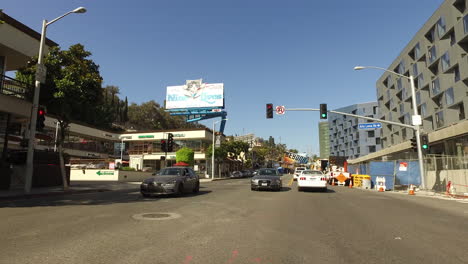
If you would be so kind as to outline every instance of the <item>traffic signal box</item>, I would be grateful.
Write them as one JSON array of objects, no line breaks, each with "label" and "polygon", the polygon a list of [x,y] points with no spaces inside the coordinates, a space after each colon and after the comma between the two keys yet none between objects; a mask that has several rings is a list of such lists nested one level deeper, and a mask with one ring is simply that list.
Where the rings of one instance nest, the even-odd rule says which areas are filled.
[{"label": "traffic signal box", "polygon": [[272,119],[273,117],[273,104],[266,104],[266,118],[268,119]]},{"label": "traffic signal box", "polygon": [[169,133],[168,136],[167,148],[167,152],[173,152],[173,143],[174,145],[173,138],[173,134],[171,133]]},{"label": "traffic signal box", "polygon": [[37,114],[36,129],[38,131],[43,131],[45,126],[45,111],[44,107],[39,107],[38,110]]},{"label": "traffic signal box", "polygon": [[412,150],[416,152],[417,150],[417,141],[416,136],[412,136],[414,137],[410,139],[411,143],[411,146]]},{"label": "traffic signal box", "polygon": [[320,119],[327,119],[327,104],[320,104]]},{"label": "traffic signal box", "polygon": [[164,139],[160,141],[161,147],[162,152],[167,152],[167,148],[166,139],[165,141]]},{"label": "traffic signal box", "polygon": [[427,134],[423,134],[422,136],[421,134],[421,147],[424,153],[425,152],[429,151],[429,143],[428,136]]}]

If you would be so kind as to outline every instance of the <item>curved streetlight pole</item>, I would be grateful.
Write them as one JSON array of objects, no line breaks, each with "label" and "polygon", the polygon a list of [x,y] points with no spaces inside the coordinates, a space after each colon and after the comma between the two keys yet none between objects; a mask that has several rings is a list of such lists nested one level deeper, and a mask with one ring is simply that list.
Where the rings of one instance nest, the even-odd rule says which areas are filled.
[{"label": "curved streetlight pole", "polygon": [[211,177],[213,181],[214,178],[215,170],[215,124],[216,124],[222,121],[226,121],[229,119],[220,119],[222,120],[215,121],[213,122],[212,139],[212,173]]},{"label": "curved streetlight pole", "polygon": [[[26,164],[25,187],[25,192],[30,194],[32,183],[33,170],[34,150],[34,146],[36,130],[37,116],[38,106],[39,102],[40,86],[39,73],[43,74],[42,79],[45,79],[45,69],[43,65],[43,54],[45,45],[46,33],[47,26],[53,23],[70,14],[75,13],[85,13],[86,9],[83,7],[80,7],[68,12],[61,16],[54,19],[49,22],[47,20],[43,20],[39,50],[38,59],[38,63],[36,67],[35,86],[32,105],[31,115],[30,119],[29,136]],[[69,187],[66,181],[64,183],[64,187],[67,188]]]},{"label": "curved streetlight pole", "polygon": [[425,177],[423,157],[421,145],[420,133],[421,118],[418,113],[415,91],[414,79],[413,75],[408,76],[386,69],[381,67],[371,66],[356,66],[353,70],[360,70],[369,68],[382,70],[398,76],[409,80],[410,82],[412,96],[413,116],[413,124],[415,132],[417,146],[417,150],[419,166],[420,171],[421,183],[421,189],[426,189],[425,182]]}]

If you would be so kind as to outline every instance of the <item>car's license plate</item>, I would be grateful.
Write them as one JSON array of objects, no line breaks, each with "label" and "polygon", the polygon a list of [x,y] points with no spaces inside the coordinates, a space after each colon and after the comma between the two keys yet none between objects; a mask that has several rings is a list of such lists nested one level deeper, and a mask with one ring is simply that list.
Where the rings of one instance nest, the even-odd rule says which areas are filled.
[{"label": "car's license plate", "polygon": [[268,184],[266,183],[262,183],[262,186],[268,186]]},{"label": "car's license plate", "polygon": [[316,178],[310,178],[311,182],[312,181],[316,180]]}]

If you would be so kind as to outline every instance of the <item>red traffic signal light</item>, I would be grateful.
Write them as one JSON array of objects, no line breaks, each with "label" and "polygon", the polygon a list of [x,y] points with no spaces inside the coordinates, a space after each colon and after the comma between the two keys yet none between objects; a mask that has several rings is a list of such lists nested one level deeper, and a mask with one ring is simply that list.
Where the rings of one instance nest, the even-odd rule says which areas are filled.
[{"label": "red traffic signal light", "polygon": [[39,131],[43,131],[43,130],[45,126],[45,111],[43,107],[39,107],[38,109],[36,123],[36,130]]},{"label": "red traffic signal light", "polygon": [[269,119],[273,118],[273,104],[269,103],[271,104],[266,104],[266,118]]},{"label": "red traffic signal light", "polygon": [[167,152],[167,148],[166,139],[165,141],[164,139],[160,141],[161,149],[163,152]]}]

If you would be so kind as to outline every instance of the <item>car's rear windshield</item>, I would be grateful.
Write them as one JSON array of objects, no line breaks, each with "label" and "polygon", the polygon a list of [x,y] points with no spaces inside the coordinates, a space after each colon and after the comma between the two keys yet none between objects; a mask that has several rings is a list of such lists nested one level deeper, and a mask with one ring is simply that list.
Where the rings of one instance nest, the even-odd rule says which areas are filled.
[{"label": "car's rear windshield", "polygon": [[305,170],[305,168],[296,168],[296,171],[303,170]]},{"label": "car's rear windshield", "polygon": [[307,174],[311,175],[316,174],[322,174],[322,172],[320,171],[310,170],[306,170],[301,173],[303,174]]},{"label": "car's rear windshield", "polygon": [[257,174],[262,175],[270,175],[277,176],[278,174],[276,170],[274,169],[262,169],[264,170],[259,170],[259,173]]},{"label": "car's rear windshield", "polygon": [[167,169],[162,169],[158,175],[163,175],[161,176],[168,175],[181,176],[182,174],[182,170],[179,168],[165,168]]}]

